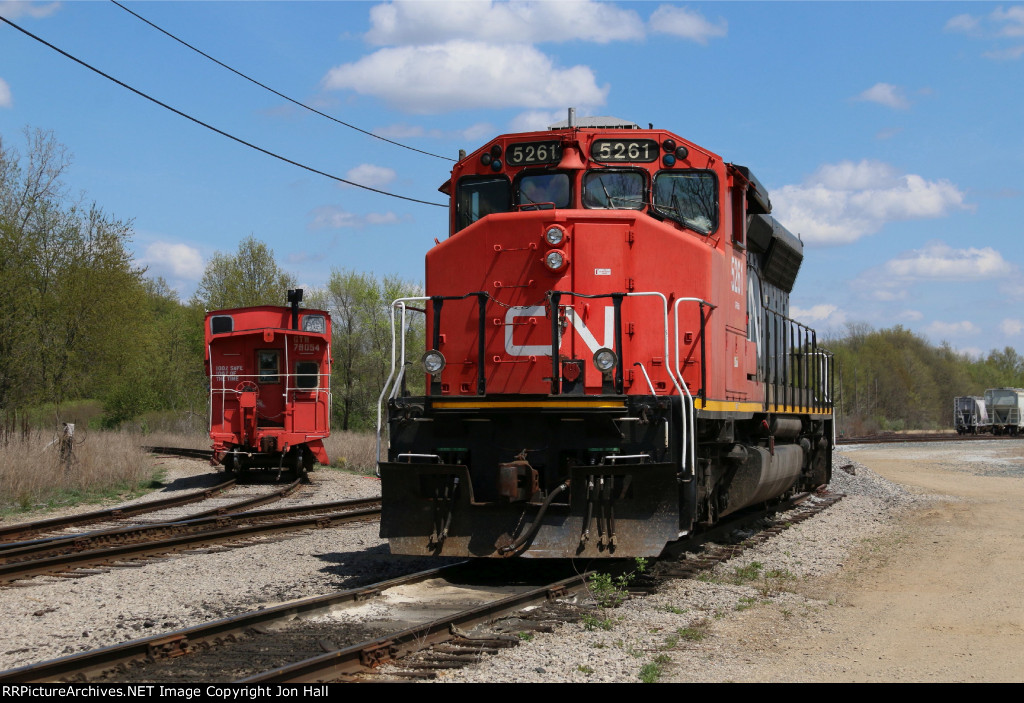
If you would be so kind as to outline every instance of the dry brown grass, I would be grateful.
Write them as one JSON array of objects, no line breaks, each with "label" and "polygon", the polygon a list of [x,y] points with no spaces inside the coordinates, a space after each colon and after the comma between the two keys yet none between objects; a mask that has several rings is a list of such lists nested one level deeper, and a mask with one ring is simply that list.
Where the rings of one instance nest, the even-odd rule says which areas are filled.
[{"label": "dry brown grass", "polygon": [[374,433],[367,432],[335,431],[324,442],[331,466],[369,475],[376,473],[376,437]]},{"label": "dry brown grass", "polygon": [[75,433],[70,461],[62,461],[60,449],[60,433],[34,430],[5,438],[0,444],[0,513],[99,501],[138,493],[153,480],[155,472],[153,464],[141,448],[147,441],[147,437],[121,432],[88,431],[83,428]]}]

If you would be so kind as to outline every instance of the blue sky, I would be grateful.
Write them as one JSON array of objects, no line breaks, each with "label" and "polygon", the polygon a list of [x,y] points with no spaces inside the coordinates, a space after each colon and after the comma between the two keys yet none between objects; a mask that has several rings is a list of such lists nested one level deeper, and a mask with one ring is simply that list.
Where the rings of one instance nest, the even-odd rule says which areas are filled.
[{"label": "blue sky", "polygon": [[[1024,4],[972,2],[434,2],[124,2],[130,10],[239,71],[335,118],[429,153],[454,158],[461,147],[470,152],[498,133],[547,127],[574,106],[581,115],[610,115],[668,129],[752,170],[770,190],[776,216],[808,245],[793,301],[795,317],[827,333],[854,321],[878,328],[900,325],[974,355],[1005,346],[1024,348]],[[422,280],[423,253],[447,232],[445,209],[357,189],[259,153],[180,117],[95,74],[4,23],[0,25],[0,137],[6,147],[24,148],[24,127],[48,129],[75,157],[66,184],[116,217],[134,222],[136,259],[188,298],[213,252],[231,252],[251,234],[273,248],[279,263],[307,287],[322,285],[335,267]],[[374,139],[296,106],[193,52],[110,2],[0,2],[0,15],[92,66],[222,131],[333,176],[436,204],[452,163]]]}]

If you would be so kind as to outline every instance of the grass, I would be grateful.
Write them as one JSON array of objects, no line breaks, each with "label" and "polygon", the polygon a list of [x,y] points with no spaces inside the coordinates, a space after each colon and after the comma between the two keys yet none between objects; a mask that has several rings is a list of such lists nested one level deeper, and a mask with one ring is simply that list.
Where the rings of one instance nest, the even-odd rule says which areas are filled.
[{"label": "grass", "polygon": [[330,468],[342,470],[365,475],[375,475],[377,466],[376,459],[376,435],[369,432],[334,431],[324,442],[328,457],[331,461]]},{"label": "grass", "polygon": [[0,514],[11,514],[78,504],[122,500],[138,496],[159,485],[159,471],[141,447],[149,438],[125,432],[107,432],[91,430],[76,425],[70,458],[64,462],[60,456],[60,432],[33,430],[4,436],[0,442]]},{"label": "grass", "polygon": [[644,683],[656,683],[663,673],[663,669],[662,665],[656,662],[651,662],[641,667],[639,674],[640,681]]}]

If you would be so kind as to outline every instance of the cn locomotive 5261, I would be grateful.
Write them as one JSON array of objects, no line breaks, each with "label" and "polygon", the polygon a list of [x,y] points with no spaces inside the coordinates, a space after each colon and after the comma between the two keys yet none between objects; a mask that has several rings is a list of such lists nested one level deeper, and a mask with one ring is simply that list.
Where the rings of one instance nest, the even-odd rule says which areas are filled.
[{"label": "cn locomotive 5261", "polygon": [[322,465],[329,462],[322,442],[330,433],[331,320],[326,311],[299,308],[303,290],[288,291],[291,307],[263,306],[213,311],[205,317],[206,365],[210,388],[209,400],[210,436],[213,442],[213,463],[223,465],[228,472],[244,473],[251,468],[274,468],[304,475],[318,460]]},{"label": "cn locomotive 5261", "polygon": [[831,360],[812,330],[789,318],[789,297],[803,257],[803,243],[772,218],[769,195],[750,171],[666,130],[599,117],[576,123],[571,110],[569,121],[548,131],[501,135],[457,162],[441,191],[450,196],[450,236],[426,253],[426,296],[395,301],[395,328],[404,329],[415,308],[426,313],[425,395],[412,397],[406,389],[404,345],[398,343],[393,374],[380,399],[386,405],[387,457],[378,456],[383,500],[381,531],[395,554],[491,557],[656,557],[667,544],[736,511],[823,486],[830,480],[833,431]]}]

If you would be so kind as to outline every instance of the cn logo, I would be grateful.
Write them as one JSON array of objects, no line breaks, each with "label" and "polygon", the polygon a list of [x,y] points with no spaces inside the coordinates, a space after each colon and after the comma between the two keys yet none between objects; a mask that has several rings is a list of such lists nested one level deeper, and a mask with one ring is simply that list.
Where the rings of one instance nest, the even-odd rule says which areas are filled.
[{"label": "cn logo", "polygon": [[[527,306],[529,307],[510,308],[505,315],[505,352],[511,356],[551,356],[551,348],[550,344],[542,345],[515,344],[514,337],[515,329],[523,324],[516,322],[517,318],[545,318],[547,310],[546,306]],[[594,353],[603,347],[613,350],[614,342],[614,307],[604,306],[604,343],[599,343],[595,336],[571,307],[562,308],[567,318],[583,343]]]}]

